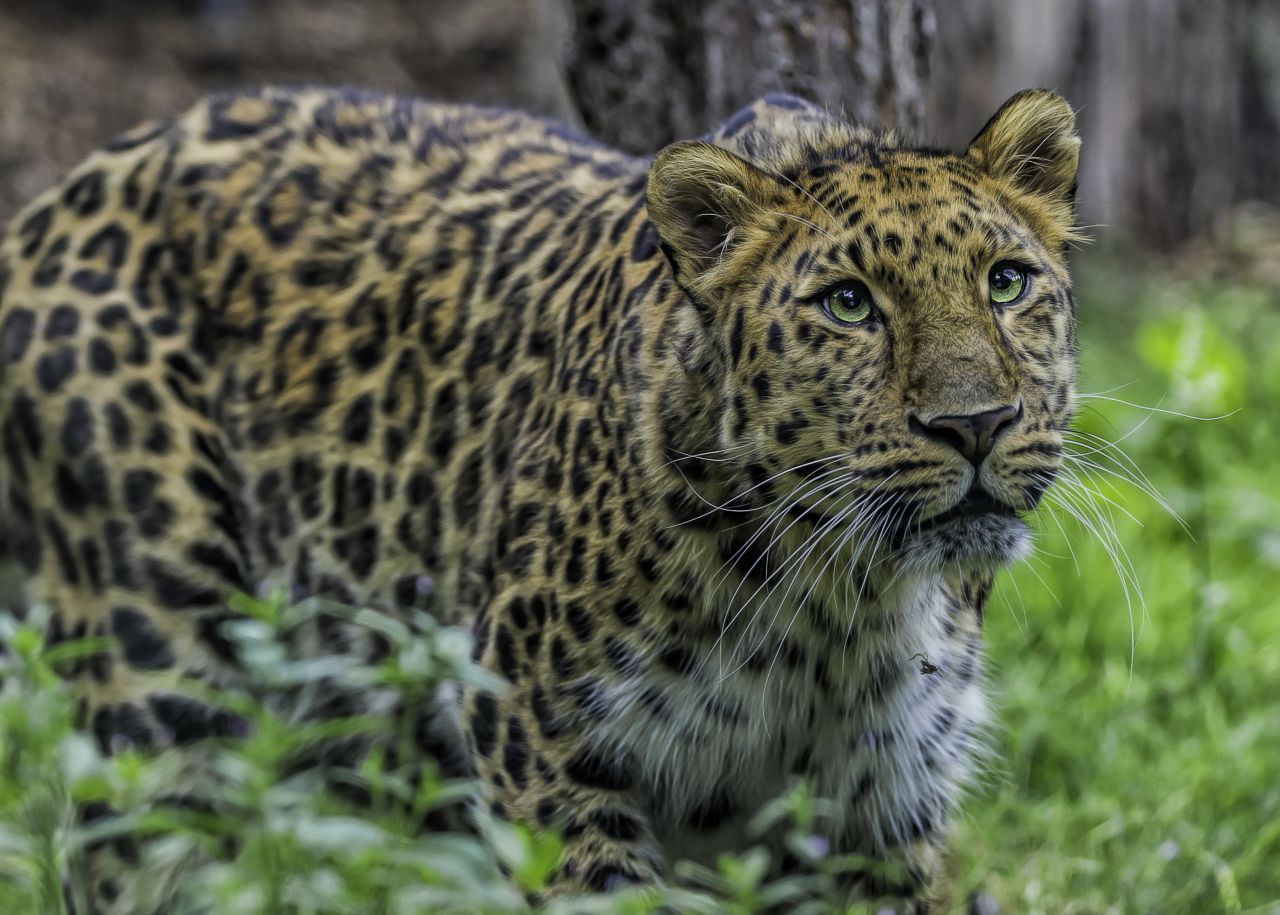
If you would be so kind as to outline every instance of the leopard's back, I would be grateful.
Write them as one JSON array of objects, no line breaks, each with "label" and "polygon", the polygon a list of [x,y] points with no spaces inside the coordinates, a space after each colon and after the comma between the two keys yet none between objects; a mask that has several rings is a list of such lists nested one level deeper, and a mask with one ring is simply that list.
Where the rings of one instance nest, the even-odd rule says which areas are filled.
[{"label": "leopard's back", "polygon": [[[30,371],[34,397],[68,396],[77,416],[96,400],[90,441],[82,447],[92,475],[126,465],[130,454],[173,457],[167,468],[181,477],[202,460],[235,480],[224,496],[247,532],[228,555],[222,546],[205,551],[214,580],[248,591],[267,578],[356,602],[387,604],[417,601],[415,582],[427,570],[453,619],[474,611],[478,597],[465,593],[486,561],[467,535],[487,526],[511,469],[513,443],[551,385],[565,318],[541,289],[573,278],[573,260],[635,213],[609,204],[638,192],[644,168],[553,124],[513,112],[445,105],[352,92],[266,90],[207,99],[174,124],[147,125],[113,142],[15,220],[3,251],[10,283],[0,309],[8,351],[4,370],[12,392]],[[170,393],[209,430],[201,445],[172,441],[175,430],[150,416],[148,391]],[[140,484],[134,495],[147,539],[164,537],[185,512],[183,504],[150,505]],[[28,339],[58,340],[61,326],[66,342],[39,355]],[[66,375],[42,386],[40,372],[52,360]],[[209,499],[193,487],[182,498]]]}]

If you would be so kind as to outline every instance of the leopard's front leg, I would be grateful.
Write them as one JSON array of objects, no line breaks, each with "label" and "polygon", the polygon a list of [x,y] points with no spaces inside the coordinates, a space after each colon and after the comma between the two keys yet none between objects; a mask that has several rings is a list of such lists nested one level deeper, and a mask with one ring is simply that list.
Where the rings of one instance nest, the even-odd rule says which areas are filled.
[{"label": "leopard's front leg", "polygon": [[626,885],[655,883],[662,879],[663,862],[645,811],[637,796],[634,762],[626,752],[604,752],[592,746],[567,696],[556,697],[540,684],[519,688],[502,697],[473,691],[464,700],[464,721],[471,753],[494,814],[544,827],[559,826],[564,840],[563,860],[548,891],[551,896],[583,892],[608,892]]}]

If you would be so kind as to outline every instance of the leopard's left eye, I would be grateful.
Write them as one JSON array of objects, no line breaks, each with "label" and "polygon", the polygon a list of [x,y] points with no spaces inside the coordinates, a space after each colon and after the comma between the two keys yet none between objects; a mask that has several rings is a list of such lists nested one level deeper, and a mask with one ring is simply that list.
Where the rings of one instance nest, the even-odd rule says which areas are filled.
[{"label": "leopard's left eye", "polygon": [[1020,300],[1030,286],[1030,277],[1025,269],[1016,264],[1005,262],[993,266],[988,276],[990,301],[997,305],[1006,306]]}]

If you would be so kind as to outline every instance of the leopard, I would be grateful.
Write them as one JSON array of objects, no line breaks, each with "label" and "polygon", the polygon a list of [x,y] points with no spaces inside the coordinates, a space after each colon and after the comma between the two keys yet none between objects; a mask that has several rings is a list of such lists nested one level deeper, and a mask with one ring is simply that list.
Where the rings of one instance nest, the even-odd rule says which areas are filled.
[{"label": "leopard", "polygon": [[[848,874],[849,898],[889,897],[918,912],[936,904],[956,811],[986,759],[990,723],[981,631],[996,574],[1030,554],[1033,514],[1056,477],[1075,406],[1075,304],[1069,270],[1080,141],[1069,102],[1047,89],[1012,96],[962,150],[931,147],[786,94],[765,95],[707,134],[639,159],[529,113],[334,88],[250,89],[206,97],[178,119],[148,122],[109,142],[10,221],[0,247],[0,542],[21,602],[46,607],[49,642],[96,637],[106,646],[65,673],[85,730],[107,755],[128,749],[180,754],[191,766],[175,794],[198,792],[202,746],[245,736],[245,722],[213,704],[203,686],[237,684],[244,668],[225,633],[240,616],[231,598],[269,581],[403,620],[431,582],[435,619],[471,632],[474,660],[494,681],[441,689],[430,725],[494,817],[560,831],[564,852],[545,897],[674,884],[676,861],[706,862],[763,841],[781,873],[799,866],[780,837],[746,838],[754,813],[797,779],[825,802],[813,828],[828,852],[896,866]],[[138,859],[103,847],[86,864],[94,912],[146,912]],[[345,651],[374,658],[385,644],[337,635]]]}]

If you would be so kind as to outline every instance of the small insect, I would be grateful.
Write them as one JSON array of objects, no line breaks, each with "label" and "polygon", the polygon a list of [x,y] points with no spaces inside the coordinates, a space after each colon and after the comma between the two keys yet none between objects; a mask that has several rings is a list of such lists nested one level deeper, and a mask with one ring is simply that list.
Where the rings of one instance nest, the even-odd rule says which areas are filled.
[{"label": "small insect", "polygon": [[919,671],[921,675],[929,675],[937,673],[940,669],[939,667],[930,662],[926,654],[919,652],[907,659],[910,662],[919,659]]}]

